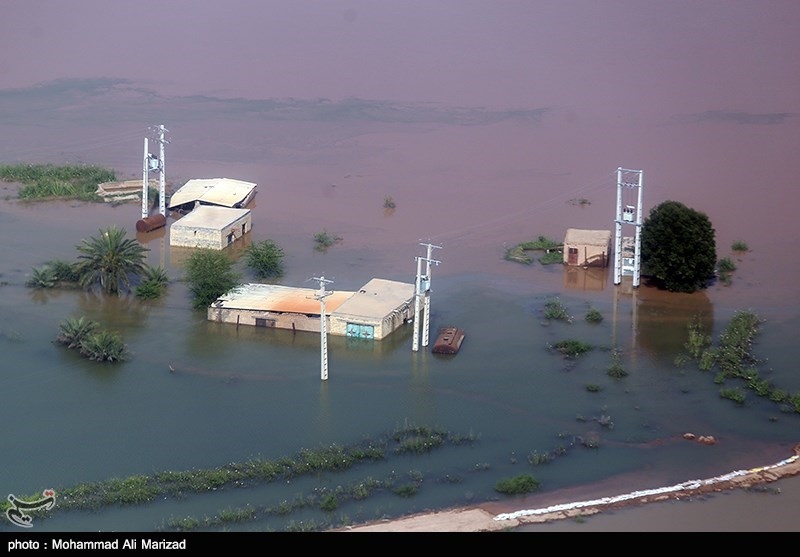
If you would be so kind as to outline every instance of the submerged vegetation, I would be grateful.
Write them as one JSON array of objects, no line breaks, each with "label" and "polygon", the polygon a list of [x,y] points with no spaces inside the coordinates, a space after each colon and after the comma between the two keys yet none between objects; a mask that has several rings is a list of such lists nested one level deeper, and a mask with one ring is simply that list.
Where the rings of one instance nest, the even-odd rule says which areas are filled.
[{"label": "submerged vegetation", "polygon": [[324,252],[330,247],[343,241],[342,237],[331,233],[326,230],[324,230],[314,234],[315,250]]},{"label": "submerged vegetation", "polygon": [[[350,470],[357,466],[401,456],[408,452],[423,453],[445,446],[473,445],[479,439],[473,434],[456,434],[436,428],[405,423],[387,435],[348,446],[333,445],[316,449],[303,449],[293,456],[274,459],[255,458],[242,462],[230,463],[216,468],[179,471],[163,471],[148,475],[137,475],[55,489],[58,505],[52,510],[31,512],[45,518],[59,512],[91,510],[97,511],[110,506],[144,505],[163,498],[185,499],[193,494],[203,494],[218,490],[250,488],[279,481],[289,482],[302,477],[315,477],[326,481],[334,473]],[[315,507],[329,514],[349,502],[361,502],[378,493],[392,493],[401,497],[412,497],[422,488],[424,477],[421,472],[410,469],[404,477],[393,472],[383,479],[368,477],[345,486],[315,488],[311,494],[299,495],[292,501],[283,501],[271,506],[247,506],[235,509],[227,508],[220,510],[216,516],[171,518],[164,522],[161,531],[182,531],[214,528],[230,524],[277,518],[284,521],[283,530],[302,530],[313,531],[335,527],[334,520],[346,523],[346,519],[331,516],[326,524],[291,521],[290,514]],[[10,506],[10,502],[2,501],[0,508],[4,513]],[[523,483],[529,487],[539,482],[529,480]]]},{"label": "submerged vegetation", "polygon": [[55,340],[70,349],[77,349],[82,356],[94,361],[114,363],[125,360],[128,355],[128,349],[117,332],[101,329],[99,323],[82,316],[81,317],[64,320],[59,326],[60,330]]},{"label": "submerged vegetation", "polygon": [[567,309],[559,297],[552,297],[546,300],[543,314],[546,320],[555,320],[564,321],[570,323],[572,322],[572,316],[569,314]]},{"label": "submerged vegetation", "polygon": [[573,359],[579,357],[585,353],[590,351],[593,347],[592,345],[575,339],[565,339],[567,340],[558,341],[552,344],[551,347],[565,356],[565,357]]},{"label": "submerged vegetation", "polygon": [[18,193],[18,198],[28,200],[62,198],[76,199],[86,201],[101,201],[100,197],[95,193],[99,184],[116,180],[116,175],[114,171],[91,165],[46,165],[20,164],[18,165],[0,165],[0,180],[8,182],[17,182],[23,184]]},{"label": "submerged vegetation", "polygon": [[510,261],[526,264],[532,264],[535,258],[527,252],[535,251],[544,253],[539,257],[539,262],[544,265],[564,262],[562,252],[563,244],[540,235],[536,240],[523,242],[506,249],[504,259]]},{"label": "submerged vegetation", "polygon": [[760,332],[761,318],[753,312],[741,310],[736,313],[719,337],[716,347],[712,338],[702,327],[699,319],[693,320],[688,327],[688,339],[685,345],[687,353],[677,359],[676,364],[681,365],[688,359],[696,361],[701,371],[710,371],[716,368],[715,384],[724,385],[727,380],[739,380],[741,384],[735,387],[721,387],[720,396],[742,405],[746,402],[746,394],[741,388],[745,387],[758,395],[781,405],[782,411],[800,413],[800,392],[792,394],[776,387],[767,380],[760,377],[757,367],[761,362],[752,351],[753,344]]},{"label": "submerged vegetation", "polygon": [[238,285],[241,277],[234,269],[234,261],[224,252],[211,249],[197,249],[190,254],[186,261],[185,267],[190,291],[193,299],[192,305],[195,310],[205,310],[218,298]]},{"label": "submerged vegetation", "polygon": [[253,243],[248,246],[245,251],[245,258],[247,266],[254,271],[258,278],[276,278],[282,276],[284,272],[283,260],[285,255],[284,250],[273,240],[268,239],[262,241]]},{"label": "submerged vegetation", "polygon": [[514,477],[501,480],[497,483],[495,488],[497,492],[508,495],[517,495],[530,493],[540,489],[540,482],[530,475],[523,474]]}]

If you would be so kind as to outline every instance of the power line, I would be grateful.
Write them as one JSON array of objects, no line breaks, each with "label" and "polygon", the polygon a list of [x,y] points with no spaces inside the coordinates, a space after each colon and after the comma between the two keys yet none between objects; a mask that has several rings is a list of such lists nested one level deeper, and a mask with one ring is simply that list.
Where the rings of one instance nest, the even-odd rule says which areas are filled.
[{"label": "power line", "polygon": [[510,221],[541,212],[558,202],[572,198],[577,195],[609,188],[610,180],[615,178],[615,172],[605,176],[602,182],[591,185],[582,186],[578,188],[565,192],[561,195],[536,203],[535,206],[510,213],[466,227],[443,232],[432,236],[439,241],[446,240],[450,243],[456,242],[465,238],[469,235],[491,226],[500,227],[505,225]]}]

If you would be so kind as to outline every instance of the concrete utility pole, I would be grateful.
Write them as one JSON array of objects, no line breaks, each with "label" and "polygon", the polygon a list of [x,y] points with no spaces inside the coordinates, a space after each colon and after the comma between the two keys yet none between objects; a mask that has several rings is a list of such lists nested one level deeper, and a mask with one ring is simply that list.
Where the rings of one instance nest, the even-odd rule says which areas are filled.
[{"label": "concrete utility pole", "polygon": [[[428,257],[416,257],[417,267],[415,286],[415,300],[414,331],[412,345],[412,351],[418,351],[419,347],[420,317],[420,299],[424,293],[426,297],[425,304],[425,320],[424,339],[423,346],[427,346],[428,342],[429,318],[430,304],[429,300],[430,282],[430,267],[431,263],[439,265],[440,261],[431,259],[430,255],[433,249],[441,246],[435,246],[430,243],[426,244],[420,243],[428,246]],[[426,261],[426,275],[422,275],[421,267],[422,261]]]},{"label": "concrete utility pole", "polygon": [[[633,274],[633,288],[638,287],[640,282],[642,211],[642,170],[632,170],[619,167],[617,171],[617,185],[615,231],[615,255],[614,284],[619,285],[622,280],[623,271],[627,274]],[[632,267],[623,263],[623,240],[622,229],[623,225],[635,226],[635,236],[633,252],[633,262]],[[623,189],[631,190],[635,188],[637,195],[636,207],[628,203],[623,207]]]},{"label": "concrete utility pole", "polygon": [[165,132],[168,132],[163,124],[159,126],[159,136],[158,140],[159,144],[159,211],[162,216],[166,216],[165,193],[165,146],[168,142],[165,138]]},{"label": "concrete utility pole", "polygon": [[144,138],[143,177],[142,207],[141,210],[143,219],[149,217],[149,173],[155,171],[159,171],[159,211],[162,216],[166,216],[165,195],[165,145],[170,142],[165,139],[165,132],[168,131],[163,124],[158,127],[159,135],[158,139],[156,140],[159,144],[159,154],[158,158],[149,152],[148,143],[148,138]]},{"label": "concrete utility pole", "polygon": [[320,286],[319,293],[315,295],[316,299],[320,300],[321,305],[320,318],[321,352],[321,380],[326,381],[328,377],[327,335],[325,302],[325,298],[332,294],[334,291],[325,291],[325,283],[331,283],[333,282],[322,277],[314,277],[314,280],[319,281]]},{"label": "concrete utility pole", "polygon": [[439,265],[440,261],[431,259],[432,251],[435,248],[440,250],[441,246],[432,245],[429,241],[427,244],[419,243],[427,247],[426,269],[427,285],[427,289],[425,293],[423,311],[424,309],[424,323],[422,345],[423,347],[427,347],[429,343],[430,303],[431,264]]}]

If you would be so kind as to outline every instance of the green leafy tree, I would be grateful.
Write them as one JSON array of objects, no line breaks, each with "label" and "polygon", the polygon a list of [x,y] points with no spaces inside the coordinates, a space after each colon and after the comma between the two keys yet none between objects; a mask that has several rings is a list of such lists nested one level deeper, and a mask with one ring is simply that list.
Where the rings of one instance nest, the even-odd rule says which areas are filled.
[{"label": "green leafy tree", "polygon": [[100,235],[83,241],[77,248],[80,253],[77,267],[80,285],[85,288],[89,288],[98,284],[105,293],[120,295],[131,290],[132,281],[146,272],[146,253],[150,250],[133,239],[126,238],[126,230],[113,226],[100,231]]},{"label": "green leafy tree", "polygon": [[200,249],[190,254],[186,262],[187,281],[189,285],[189,289],[193,297],[193,306],[195,310],[205,309],[215,300],[239,284],[240,276],[234,270],[234,261],[221,251],[208,249]]},{"label": "green leafy tree", "polygon": [[247,266],[255,272],[257,276],[261,278],[278,277],[283,274],[283,265],[284,251],[277,243],[272,240],[267,240],[250,244],[245,251],[245,255]]},{"label": "green leafy tree", "polygon": [[716,263],[715,231],[707,215],[690,208],[679,202],[667,201],[653,208],[643,224],[641,239],[641,258],[643,273],[649,277],[657,284],[670,291],[690,293],[705,288],[713,277]]}]

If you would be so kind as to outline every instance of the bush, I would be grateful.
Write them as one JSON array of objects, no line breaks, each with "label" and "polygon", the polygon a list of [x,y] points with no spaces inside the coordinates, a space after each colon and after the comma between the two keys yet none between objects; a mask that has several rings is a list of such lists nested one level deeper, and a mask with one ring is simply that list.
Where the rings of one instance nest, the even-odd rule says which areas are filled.
[{"label": "bush", "polygon": [[558,264],[563,263],[563,253],[559,251],[555,250],[548,250],[539,258],[539,262],[543,265]]},{"label": "bush", "polygon": [[566,308],[558,297],[548,299],[545,303],[544,317],[549,320],[556,320],[571,321],[571,318],[567,312]]},{"label": "bush", "polygon": [[199,310],[208,308],[215,300],[235,287],[239,283],[240,277],[233,269],[234,262],[222,251],[208,249],[203,249],[193,252],[187,259],[186,264],[187,280],[189,284],[189,289],[193,297],[193,308]]},{"label": "bush", "polygon": [[319,251],[323,251],[337,243],[339,243],[344,239],[340,236],[334,235],[325,230],[314,234],[314,239],[316,244],[315,249]]},{"label": "bush", "polygon": [[744,252],[749,251],[749,246],[743,241],[737,241],[732,244],[731,249],[736,252]]},{"label": "bush", "polygon": [[593,308],[589,308],[585,316],[585,320],[590,323],[598,323],[602,321],[603,317],[599,310]]},{"label": "bush", "polygon": [[264,241],[252,244],[247,247],[245,251],[245,255],[247,266],[254,271],[259,278],[279,277],[284,273],[283,265],[284,251],[277,243],[272,240],[264,240]]},{"label": "bush", "polygon": [[720,273],[730,273],[736,270],[736,266],[732,259],[725,257],[720,260],[718,264],[718,268]]},{"label": "bush", "polygon": [[615,379],[621,379],[627,376],[628,372],[624,369],[621,363],[621,356],[619,350],[615,349],[612,353],[612,362],[607,371],[607,374],[611,377]]},{"label": "bush", "polygon": [[569,358],[575,358],[593,349],[592,345],[576,340],[570,339],[559,341],[553,344],[552,347]]},{"label": "bush", "polygon": [[514,495],[530,493],[538,490],[540,486],[540,482],[530,475],[521,475],[501,480],[496,484],[495,489],[497,492],[509,495]]},{"label": "bush", "polygon": [[746,397],[745,393],[738,389],[728,389],[722,388],[719,395],[723,398],[731,400],[735,402],[740,405],[744,404]]},{"label": "bush", "polygon": [[339,506],[339,502],[337,497],[335,493],[326,493],[322,498],[320,503],[320,507],[323,511],[328,512],[332,512],[336,510]]}]

